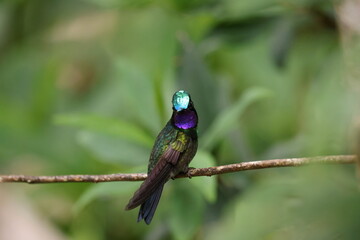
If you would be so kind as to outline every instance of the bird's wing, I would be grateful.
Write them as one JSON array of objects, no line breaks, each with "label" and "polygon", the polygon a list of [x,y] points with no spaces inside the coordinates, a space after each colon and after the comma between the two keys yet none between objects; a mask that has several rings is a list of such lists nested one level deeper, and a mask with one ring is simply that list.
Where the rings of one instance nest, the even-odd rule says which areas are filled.
[{"label": "bird's wing", "polygon": [[168,181],[170,177],[171,171],[178,162],[180,155],[186,148],[186,141],[184,141],[182,136],[181,136],[171,143],[160,157],[159,161],[156,164],[152,170],[148,175],[147,179],[143,182],[139,189],[135,192],[133,197],[129,202],[125,209],[128,210],[135,208],[143,203],[160,187]]}]

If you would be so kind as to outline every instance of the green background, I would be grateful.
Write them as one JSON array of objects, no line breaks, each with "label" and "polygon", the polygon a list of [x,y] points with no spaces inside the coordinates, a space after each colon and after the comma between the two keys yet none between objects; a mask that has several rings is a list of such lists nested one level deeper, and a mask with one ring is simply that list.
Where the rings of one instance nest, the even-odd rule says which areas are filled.
[{"label": "green background", "polygon": [[[146,172],[147,163],[154,139],[171,115],[171,96],[177,90],[184,89],[190,92],[199,116],[199,150],[190,167],[205,167],[265,159],[350,154],[356,150],[356,124],[359,120],[359,85],[356,77],[360,54],[359,32],[352,37],[351,28],[342,28],[341,19],[348,14],[341,11],[344,2],[299,0],[293,1],[259,0],[254,1],[224,0],[192,0],[131,0],[10,0],[0,2],[0,173],[38,175],[91,174]],[[171,181],[167,184],[151,226],[136,222],[137,210],[124,211],[124,207],[140,182],[46,184],[42,185],[10,184],[0,186],[0,212],[7,210],[18,219],[14,223],[17,228],[38,239],[102,240],[107,239],[323,239],[357,239],[360,234],[360,194],[354,166],[337,165],[270,169]],[[16,235],[2,223],[0,230]],[[46,238],[38,232],[49,232]],[[38,221],[38,228],[32,227]]]}]

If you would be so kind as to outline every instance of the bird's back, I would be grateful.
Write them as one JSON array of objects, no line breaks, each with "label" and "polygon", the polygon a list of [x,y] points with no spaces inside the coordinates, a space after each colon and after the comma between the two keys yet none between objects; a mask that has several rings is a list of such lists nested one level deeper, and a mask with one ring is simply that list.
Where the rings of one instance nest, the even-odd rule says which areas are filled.
[{"label": "bird's back", "polygon": [[179,130],[176,129],[172,126],[170,120],[166,125],[161,131],[158,135],[156,139],[153,147],[150,156],[148,167],[148,173],[150,173],[162,155],[163,155],[167,148],[171,143],[171,142],[175,141]]}]

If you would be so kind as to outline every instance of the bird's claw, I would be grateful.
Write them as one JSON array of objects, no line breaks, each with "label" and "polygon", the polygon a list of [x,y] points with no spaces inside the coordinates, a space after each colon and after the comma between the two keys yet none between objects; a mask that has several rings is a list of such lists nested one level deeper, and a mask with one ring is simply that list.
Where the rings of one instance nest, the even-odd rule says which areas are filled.
[{"label": "bird's claw", "polygon": [[195,169],[194,167],[188,167],[187,171],[186,172],[187,177],[190,179],[192,178],[191,173],[190,175],[190,170]]}]

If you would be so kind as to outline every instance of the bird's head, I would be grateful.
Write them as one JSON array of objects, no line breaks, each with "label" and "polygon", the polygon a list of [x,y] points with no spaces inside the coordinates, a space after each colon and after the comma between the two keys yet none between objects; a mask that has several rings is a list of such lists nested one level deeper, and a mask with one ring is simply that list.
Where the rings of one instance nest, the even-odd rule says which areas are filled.
[{"label": "bird's head", "polygon": [[188,108],[192,107],[192,103],[190,95],[186,91],[182,90],[178,90],[180,91],[175,92],[172,99],[173,109],[178,112],[188,109]]}]

